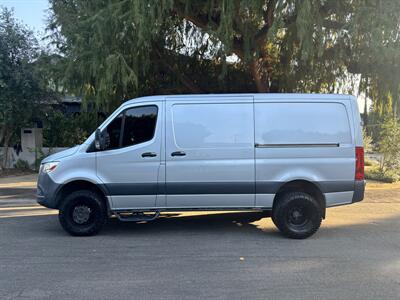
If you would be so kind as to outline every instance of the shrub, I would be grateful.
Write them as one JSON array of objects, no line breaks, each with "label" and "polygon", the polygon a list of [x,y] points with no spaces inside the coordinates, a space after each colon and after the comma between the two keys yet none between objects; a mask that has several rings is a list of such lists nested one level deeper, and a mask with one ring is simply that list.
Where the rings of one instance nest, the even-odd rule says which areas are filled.
[{"label": "shrub", "polygon": [[380,164],[376,161],[368,158],[365,158],[365,163],[364,161],[365,166],[376,166]]},{"label": "shrub", "polygon": [[387,117],[381,127],[380,134],[379,151],[383,156],[380,163],[380,171],[383,173],[400,173],[400,126],[399,122],[396,118],[392,117]]},{"label": "shrub", "polygon": [[372,153],[373,151],[373,142],[372,137],[368,135],[364,127],[363,132],[363,137],[364,149],[365,153]]},{"label": "shrub", "polygon": [[47,115],[43,132],[45,146],[50,147],[70,147],[84,142],[89,135],[95,130],[101,121],[95,112],[83,112],[79,115],[67,117],[59,111],[52,111]]},{"label": "shrub", "polygon": [[[367,166],[365,175],[367,179],[381,181],[390,183],[395,182],[400,180],[400,125],[398,120],[394,117],[386,117],[380,128],[378,144],[378,150],[382,156],[378,164],[375,163],[367,159],[365,165]],[[367,137],[367,143],[369,142]]]},{"label": "shrub", "polygon": [[15,164],[15,168],[16,168],[20,170],[30,170],[30,166],[28,162],[26,160],[18,159]]},{"label": "shrub", "polygon": [[365,176],[366,179],[384,182],[387,183],[392,183],[396,182],[400,180],[400,176],[398,173],[394,172],[387,172],[383,173],[379,168],[369,168],[371,169],[366,169]]}]

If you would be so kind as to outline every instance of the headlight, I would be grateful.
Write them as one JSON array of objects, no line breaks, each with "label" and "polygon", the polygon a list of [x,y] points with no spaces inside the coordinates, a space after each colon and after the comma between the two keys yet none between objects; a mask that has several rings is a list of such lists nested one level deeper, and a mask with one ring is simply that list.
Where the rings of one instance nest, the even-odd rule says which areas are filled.
[{"label": "headlight", "polygon": [[45,173],[49,173],[55,170],[57,166],[60,163],[58,162],[50,162],[42,164],[40,169],[41,171],[41,172]]}]

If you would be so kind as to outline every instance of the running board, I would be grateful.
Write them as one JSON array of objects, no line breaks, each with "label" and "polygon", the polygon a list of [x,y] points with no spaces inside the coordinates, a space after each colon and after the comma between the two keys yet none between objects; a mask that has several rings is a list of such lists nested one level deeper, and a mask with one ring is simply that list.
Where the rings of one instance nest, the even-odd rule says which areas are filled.
[{"label": "running board", "polygon": [[148,221],[152,221],[158,218],[160,214],[158,211],[151,215],[142,213],[142,212],[122,213],[115,213],[115,214],[120,221],[127,222],[137,222]]}]

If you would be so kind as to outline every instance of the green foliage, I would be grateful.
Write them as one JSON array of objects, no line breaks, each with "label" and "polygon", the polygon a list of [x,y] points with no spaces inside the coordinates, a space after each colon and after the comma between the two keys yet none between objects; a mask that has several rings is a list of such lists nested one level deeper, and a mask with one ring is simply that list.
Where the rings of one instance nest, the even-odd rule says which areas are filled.
[{"label": "green foliage", "polygon": [[20,170],[30,170],[30,166],[28,162],[26,160],[18,159],[15,164],[15,168],[16,168]]},{"label": "green foliage", "polygon": [[364,125],[364,128],[369,136],[372,138],[372,141],[374,145],[378,145],[380,138],[380,131],[381,125],[384,121],[385,117],[378,112],[376,111],[374,106],[373,105],[368,113],[368,123]]},{"label": "green foliage", "polygon": [[365,158],[364,165],[367,167],[373,166],[375,167],[379,165],[379,163],[375,160],[367,158]]},{"label": "green foliage", "polygon": [[389,171],[383,172],[378,168],[374,168],[366,169],[365,176],[366,180],[372,180],[379,181],[387,183],[392,183],[400,181],[400,176],[398,172],[393,171]]},{"label": "green foliage", "polygon": [[357,12],[354,15],[354,22],[348,26],[350,35],[356,37],[351,39],[352,47],[352,52],[348,52],[349,70],[355,73],[361,73],[368,83],[365,87],[368,91],[369,96],[374,100],[375,110],[381,114],[395,111],[400,112],[399,102],[400,82],[399,78],[400,74],[400,48],[399,21],[400,1],[365,1],[359,0],[354,3],[359,3]]},{"label": "green foliage", "polygon": [[[13,17],[12,11],[0,8],[0,141],[6,148],[19,139],[20,128],[26,126],[32,126],[32,121],[40,115],[40,109],[42,104],[50,98],[52,94],[47,88],[47,84],[43,79],[43,77],[36,67],[35,61],[40,53],[37,42],[31,31],[16,21]],[[5,157],[2,165],[6,165]]]},{"label": "green foliage", "polygon": [[367,134],[366,130],[364,128],[363,131],[363,136],[364,152],[367,153],[372,153],[373,151],[373,141],[371,136]]},{"label": "green foliage", "polygon": [[[335,92],[349,89],[348,73],[358,74],[370,79],[364,88],[370,90],[369,96],[377,103],[384,103],[385,108],[395,109],[398,98],[400,71],[399,45],[400,41],[398,13],[400,9],[400,1],[392,1],[258,0],[185,1],[179,0],[101,0],[97,1],[69,0],[62,1],[50,0],[52,15],[51,29],[52,37],[60,52],[60,65],[64,73],[63,86],[79,94],[83,94],[86,101],[94,101],[106,110],[111,110],[123,101],[140,95],[185,92],[193,93],[206,92],[229,92],[231,87],[241,87],[241,92],[297,92]],[[233,54],[237,57],[228,63],[227,58]],[[168,89],[173,83],[182,87]],[[243,76],[230,76],[235,72]],[[209,69],[202,66],[214,66]]]},{"label": "green foliage", "polygon": [[[240,66],[231,66],[227,68],[222,62],[215,60],[217,50],[214,38],[205,39],[204,35],[191,24],[171,15],[172,1],[154,1],[148,5],[143,1],[121,1],[71,2],[52,1],[54,16],[51,26],[54,30],[53,41],[57,41],[60,51],[65,58],[59,60],[59,66],[65,76],[62,81],[64,86],[77,94],[82,94],[87,102],[94,101],[102,110],[111,111],[123,101],[141,95],[175,93],[188,93],[233,91],[244,91],[253,88],[251,79]],[[189,35],[194,46],[189,49],[184,45]],[[218,76],[225,71],[227,76],[223,78]],[[237,84],[230,84],[233,78]],[[63,30],[58,32],[59,24]]]},{"label": "green foliage", "polygon": [[400,124],[398,119],[393,117],[387,117],[381,127],[380,140],[379,145],[379,151],[383,156],[382,161],[381,159],[379,171],[383,174],[389,174],[400,175]]},{"label": "green foliage", "polygon": [[49,147],[70,147],[84,142],[88,137],[98,126],[101,122],[103,118],[99,118],[95,112],[84,112],[79,115],[69,117],[58,111],[52,111],[47,114],[44,126],[43,134],[44,140],[44,146]]}]

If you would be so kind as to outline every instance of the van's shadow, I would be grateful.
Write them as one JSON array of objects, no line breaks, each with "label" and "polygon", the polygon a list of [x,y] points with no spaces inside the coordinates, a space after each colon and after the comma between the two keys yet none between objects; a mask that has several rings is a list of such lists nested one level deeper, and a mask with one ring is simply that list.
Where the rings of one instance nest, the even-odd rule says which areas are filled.
[{"label": "van's shadow", "polygon": [[155,232],[159,233],[166,232],[207,232],[233,230],[252,232],[257,232],[262,233],[262,230],[252,223],[258,221],[268,216],[265,212],[234,212],[230,213],[209,213],[194,215],[187,215],[179,213],[169,213],[161,214],[160,217],[153,221],[145,222],[124,222],[120,221],[116,218],[110,218],[101,233],[105,235],[119,233],[127,234],[136,232]]}]

